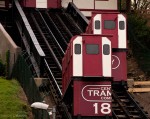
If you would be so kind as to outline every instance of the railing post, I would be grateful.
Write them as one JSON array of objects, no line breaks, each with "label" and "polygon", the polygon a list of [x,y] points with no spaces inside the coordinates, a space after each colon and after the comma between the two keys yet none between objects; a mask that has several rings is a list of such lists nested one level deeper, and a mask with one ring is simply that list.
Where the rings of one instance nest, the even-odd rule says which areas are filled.
[{"label": "railing post", "polygon": [[56,106],[53,106],[52,109],[52,119],[56,119]]}]

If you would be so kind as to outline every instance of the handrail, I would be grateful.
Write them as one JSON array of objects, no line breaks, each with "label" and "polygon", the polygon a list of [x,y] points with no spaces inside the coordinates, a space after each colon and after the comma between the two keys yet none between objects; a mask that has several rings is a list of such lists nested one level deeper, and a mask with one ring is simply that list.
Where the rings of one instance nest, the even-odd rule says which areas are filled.
[{"label": "handrail", "polygon": [[47,11],[45,13],[48,17],[51,22],[52,22],[54,26],[57,30],[59,34],[63,40],[66,46],[68,44],[63,36],[59,30],[54,22],[49,15]]},{"label": "handrail", "polygon": [[[56,80],[55,79],[55,78],[45,58],[44,60],[45,64],[48,71],[48,73],[50,73],[52,80],[54,83],[55,87],[56,86],[55,90],[56,88],[56,92],[59,92],[56,94],[59,98],[59,102],[56,102],[60,104],[63,109],[63,110],[65,114],[65,119],[72,119],[72,118],[67,109],[66,105],[62,102],[60,101],[62,101],[62,97],[63,95],[59,86]],[[49,80],[50,80],[50,79],[49,78]]]},{"label": "handrail", "polygon": [[81,20],[76,23],[82,24],[82,28],[83,26],[82,30],[85,31],[87,26],[88,26],[89,22],[89,21],[81,12],[75,5],[75,4],[70,2],[67,8],[67,12],[71,14],[74,19]]},{"label": "handrail", "polygon": [[49,32],[52,36],[55,42],[63,54],[64,55],[65,54],[63,50],[58,42],[52,32],[48,26],[48,25],[44,19],[41,13],[40,12],[39,10],[38,12],[40,15],[45,25]]},{"label": "handrail", "polygon": [[[41,70],[40,69],[42,69],[43,65],[42,66],[43,60],[43,59],[45,56],[45,54],[42,49],[38,42],[36,37],[35,36],[27,19],[18,1],[19,0],[14,0],[13,5],[16,7],[13,7],[15,10],[14,14],[16,18],[16,23],[19,29],[19,31],[23,40],[23,42],[24,42],[26,46],[26,51],[27,49],[29,56],[32,52],[34,56],[34,57],[31,58],[31,61],[33,65],[36,72],[38,76],[42,76],[43,75],[43,71]],[[40,74],[38,70],[37,72],[37,67],[40,71]]]},{"label": "handrail", "polygon": [[61,71],[62,69],[62,67],[55,54],[52,49],[47,40],[43,34],[41,29],[40,28],[40,27],[35,18],[33,14],[31,14],[31,16],[34,21],[34,23],[35,23],[37,28],[45,42],[48,47],[50,51],[58,66]]},{"label": "handrail", "polygon": [[62,93],[60,88],[56,80],[55,79],[55,78],[47,62],[45,58],[44,57],[44,61],[47,68],[50,74],[51,75],[54,82],[58,90],[59,94],[59,95],[62,99]]},{"label": "handrail", "polygon": [[[25,25],[25,27],[28,31],[32,41],[33,42],[35,46],[40,46],[39,43],[34,34],[28,21],[25,14],[24,13],[18,1],[19,0],[14,0],[16,6],[18,11],[21,16],[22,20]],[[41,56],[45,56],[45,55],[41,47],[37,47],[39,48],[36,47],[36,48],[38,52],[40,55]]]}]

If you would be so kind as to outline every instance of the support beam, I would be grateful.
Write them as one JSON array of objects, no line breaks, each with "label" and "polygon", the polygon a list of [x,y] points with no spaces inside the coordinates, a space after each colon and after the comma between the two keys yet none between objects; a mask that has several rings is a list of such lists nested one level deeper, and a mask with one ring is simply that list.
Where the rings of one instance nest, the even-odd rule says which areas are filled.
[{"label": "support beam", "polygon": [[128,91],[132,93],[139,93],[150,92],[150,88],[129,88]]}]

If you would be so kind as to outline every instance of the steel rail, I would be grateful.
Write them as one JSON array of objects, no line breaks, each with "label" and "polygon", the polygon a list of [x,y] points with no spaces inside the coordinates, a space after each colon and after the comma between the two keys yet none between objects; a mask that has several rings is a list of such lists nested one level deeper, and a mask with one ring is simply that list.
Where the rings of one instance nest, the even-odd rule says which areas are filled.
[{"label": "steel rail", "polygon": [[34,16],[32,13],[31,16],[34,22],[35,23],[38,30],[40,34],[44,40],[50,51],[58,66],[61,71],[62,69],[62,67],[55,54],[52,49],[52,48],[49,44],[47,40],[42,32],[42,31]]},{"label": "steel rail", "polygon": [[49,15],[47,11],[45,11],[45,13],[48,18],[54,26],[54,27],[57,31],[60,38],[61,36],[61,38],[64,42],[67,47],[68,44],[65,39],[64,37],[58,28],[55,23]]},{"label": "steel rail", "polygon": [[38,12],[40,15],[45,25],[49,32],[52,36],[54,40],[55,44],[56,43],[60,50],[63,55],[65,54],[64,51],[56,39],[52,32],[48,26],[48,25],[43,17],[43,16],[39,10],[38,11]]}]

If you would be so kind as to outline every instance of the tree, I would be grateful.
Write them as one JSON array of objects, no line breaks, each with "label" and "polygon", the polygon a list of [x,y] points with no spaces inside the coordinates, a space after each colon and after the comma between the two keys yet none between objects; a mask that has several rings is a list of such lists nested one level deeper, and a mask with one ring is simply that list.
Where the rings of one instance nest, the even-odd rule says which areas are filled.
[{"label": "tree", "polygon": [[131,8],[131,0],[126,0],[127,4],[126,2],[126,8],[127,12],[130,12]]},{"label": "tree", "polygon": [[147,10],[149,8],[150,4],[150,0],[135,0],[131,1],[134,2],[132,4],[133,10]]}]

